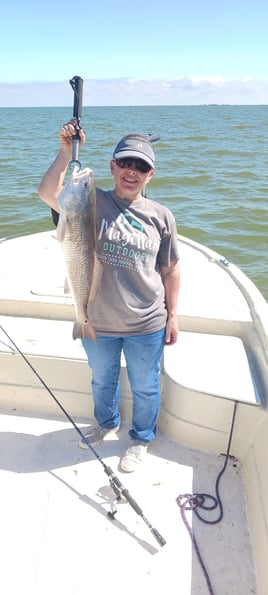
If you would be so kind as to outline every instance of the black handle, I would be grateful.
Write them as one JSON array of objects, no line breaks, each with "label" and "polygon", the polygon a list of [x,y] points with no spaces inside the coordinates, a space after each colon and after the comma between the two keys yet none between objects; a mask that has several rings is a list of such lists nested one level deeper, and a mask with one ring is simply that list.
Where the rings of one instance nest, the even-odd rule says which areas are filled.
[{"label": "black handle", "polygon": [[74,76],[69,82],[74,92],[73,113],[73,117],[76,118],[78,125],[82,114],[82,110],[83,88],[83,80],[82,78],[78,76]]},{"label": "black handle", "polygon": [[151,531],[158,543],[162,548],[166,543],[165,539],[164,539],[158,531],[154,528],[152,528]]},{"label": "black handle", "polygon": [[74,76],[69,82],[74,92],[73,111],[73,118],[75,118],[77,123],[76,126],[77,133],[73,136],[72,151],[72,158],[71,163],[80,165],[79,158],[79,152],[80,142],[79,129],[81,128],[80,123],[80,119],[82,115],[82,110],[83,88],[83,79],[78,76]]}]

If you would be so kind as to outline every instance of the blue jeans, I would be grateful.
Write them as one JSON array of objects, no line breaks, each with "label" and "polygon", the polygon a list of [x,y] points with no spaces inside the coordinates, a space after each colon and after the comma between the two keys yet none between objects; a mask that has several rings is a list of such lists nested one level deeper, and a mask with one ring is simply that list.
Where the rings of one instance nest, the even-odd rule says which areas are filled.
[{"label": "blue jeans", "polygon": [[94,403],[94,415],[99,425],[106,428],[112,428],[118,426],[121,420],[119,409],[120,385],[120,363],[122,349],[126,360],[127,371],[133,398],[132,425],[129,435],[134,441],[149,442],[155,438],[156,428],[160,405],[160,367],[165,341],[165,328],[157,332],[135,336],[98,336],[97,344],[89,339],[82,339],[82,343],[87,355],[89,365],[92,370],[92,387]]}]

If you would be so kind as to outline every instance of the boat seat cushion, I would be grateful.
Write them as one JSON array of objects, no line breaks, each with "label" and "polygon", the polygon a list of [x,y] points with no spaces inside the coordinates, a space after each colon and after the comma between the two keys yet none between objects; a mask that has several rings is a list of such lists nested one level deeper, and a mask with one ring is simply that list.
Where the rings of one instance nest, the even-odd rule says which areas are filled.
[{"label": "boat seat cushion", "polygon": [[180,331],[176,345],[166,346],[164,352],[164,373],[171,381],[193,392],[206,394],[256,405],[260,403],[260,397],[254,380],[253,373],[243,342],[239,337],[187,332]]}]

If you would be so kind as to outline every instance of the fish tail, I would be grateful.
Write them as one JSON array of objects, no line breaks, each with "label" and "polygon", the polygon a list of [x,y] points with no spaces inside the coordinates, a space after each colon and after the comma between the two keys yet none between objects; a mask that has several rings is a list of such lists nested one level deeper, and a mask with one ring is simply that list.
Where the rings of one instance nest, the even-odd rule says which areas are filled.
[{"label": "fish tail", "polygon": [[78,338],[87,338],[92,340],[97,343],[97,337],[94,329],[90,322],[91,321],[86,320],[83,324],[77,321],[74,323],[73,330],[73,338],[74,340]]}]

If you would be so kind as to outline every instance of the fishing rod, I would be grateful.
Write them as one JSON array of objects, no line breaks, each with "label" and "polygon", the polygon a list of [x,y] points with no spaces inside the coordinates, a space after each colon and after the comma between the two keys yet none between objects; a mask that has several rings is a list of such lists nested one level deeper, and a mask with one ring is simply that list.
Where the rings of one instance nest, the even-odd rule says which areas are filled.
[{"label": "fishing rod", "polygon": [[[92,445],[90,441],[81,430],[51,390],[25,355],[19,348],[0,323],[0,328],[12,344],[18,353],[33,372],[48,392],[83,440],[87,445],[96,458],[101,464],[106,475],[108,476],[110,485],[114,492],[118,501],[124,498],[130,505],[133,509],[142,519],[148,527],[158,543],[161,547],[165,545],[166,541],[156,529],[152,525],[146,517],[138,504],[121,482],[110,467],[106,465],[106,464]],[[115,507],[115,510],[107,512],[109,518],[113,520],[117,510]]]},{"label": "fishing rod", "polygon": [[[79,160],[79,155],[80,141],[79,130],[81,130],[80,120],[82,115],[82,108],[83,86],[83,79],[78,76],[74,76],[69,82],[72,88],[74,93],[73,108],[73,117],[76,121],[76,132],[73,137],[72,144],[72,157],[69,163],[69,167],[72,171],[76,165],[81,170],[81,164]],[[53,223],[57,226],[59,218],[59,213],[52,208],[51,211],[52,215]]]},{"label": "fishing rod", "polygon": [[79,154],[80,140],[79,131],[81,128],[80,124],[80,120],[82,115],[82,109],[83,87],[83,79],[78,76],[74,76],[69,82],[74,92],[73,109],[73,117],[76,121],[76,133],[73,137],[72,146],[72,158],[69,165],[70,167],[77,166],[81,169],[81,164],[79,160]]}]

